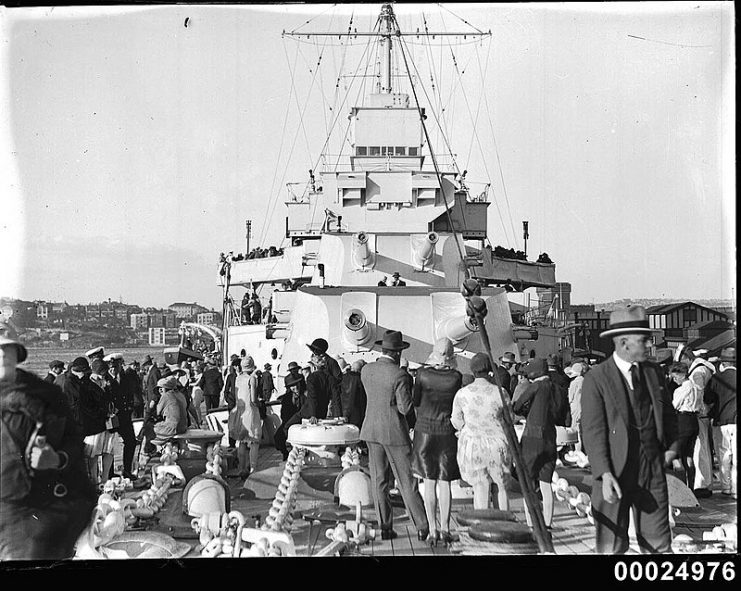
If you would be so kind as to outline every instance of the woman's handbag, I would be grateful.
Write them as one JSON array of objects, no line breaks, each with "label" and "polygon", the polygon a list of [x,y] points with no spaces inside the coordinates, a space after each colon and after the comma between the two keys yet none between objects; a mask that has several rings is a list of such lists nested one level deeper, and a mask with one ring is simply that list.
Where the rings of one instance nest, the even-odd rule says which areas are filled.
[{"label": "woman's handbag", "polygon": [[113,406],[109,406],[109,412],[108,416],[106,420],[106,430],[110,432],[116,432],[119,427],[119,417],[115,414],[115,410]]}]

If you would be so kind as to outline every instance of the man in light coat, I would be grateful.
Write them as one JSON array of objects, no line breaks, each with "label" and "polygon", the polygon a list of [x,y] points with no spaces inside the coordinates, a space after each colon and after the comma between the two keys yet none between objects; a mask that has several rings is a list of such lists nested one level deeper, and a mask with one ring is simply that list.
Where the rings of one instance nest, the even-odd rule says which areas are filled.
[{"label": "man in light coat", "polygon": [[[711,449],[711,419],[709,415],[710,408],[703,402],[700,409],[700,413],[698,418],[699,430],[693,453],[693,461],[695,468],[694,484],[689,482],[697,498],[706,498],[712,495],[711,487],[713,472]],[[689,368],[689,378],[697,388],[699,399],[703,400],[706,388],[716,371],[715,367],[707,359],[709,351],[705,349],[692,350],[694,358]]]},{"label": "man in light coat", "polygon": [[383,540],[394,539],[397,535],[393,528],[393,515],[389,492],[393,475],[406,507],[417,530],[419,540],[425,540],[429,533],[429,527],[418,485],[411,472],[412,447],[406,415],[414,407],[407,373],[399,366],[402,350],[410,346],[403,340],[400,331],[386,331],[384,338],[376,343],[382,350],[382,354],[376,361],[363,366],[361,373],[361,380],[367,394],[367,406],[360,437],[368,446],[375,509],[381,525],[381,536]]},{"label": "man in light coat", "polygon": [[736,498],[737,494],[736,428],[737,416],[736,391],[737,384],[736,361],[736,352],[735,347],[729,347],[722,350],[720,357],[720,367],[705,389],[704,402],[710,407],[713,420],[713,437],[718,458],[721,493]]}]

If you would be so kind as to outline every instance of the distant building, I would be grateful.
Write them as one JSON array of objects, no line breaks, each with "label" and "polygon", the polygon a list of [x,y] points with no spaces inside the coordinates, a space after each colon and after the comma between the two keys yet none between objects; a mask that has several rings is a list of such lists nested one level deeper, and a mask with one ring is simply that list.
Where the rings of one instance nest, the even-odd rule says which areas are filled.
[{"label": "distant building", "polygon": [[149,328],[149,315],[144,313],[138,314],[132,314],[130,320],[130,325],[132,329],[138,330],[145,329]]},{"label": "distant building", "polygon": [[165,328],[173,328],[177,326],[177,317],[175,313],[166,313],[162,315],[163,317],[163,323]]},{"label": "distant building", "polygon": [[152,328],[164,328],[164,318],[163,314],[159,313],[153,314],[148,314],[149,320],[149,326]]},{"label": "distant building", "polygon": [[201,324],[212,325],[220,323],[220,315],[216,312],[204,312],[197,315],[197,323]]},{"label": "distant building", "polygon": [[661,329],[668,347],[674,347],[687,342],[688,338],[685,330],[695,325],[719,320],[728,321],[728,317],[722,313],[702,306],[691,301],[671,304],[652,306],[646,310],[651,328]]},{"label": "distant building", "polygon": [[36,304],[36,317],[39,319],[48,319],[51,305],[42,301],[37,301]]},{"label": "distant building", "polygon": [[169,310],[175,313],[178,319],[187,319],[195,317],[198,313],[208,312],[207,308],[196,303],[187,303],[178,302],[171,304],[168,308]]},{"label": "distant building", "polygon": [[179,341],[178,333],[177,329],[160,327],[156,328],[149,328],[149,346],[164,346],[177,345]]},{"label": "distant building", "polygon": [[54,303],[50,304],[50,314],[60,315],[64,314],[68,306],[64,301],[59,303]]}]

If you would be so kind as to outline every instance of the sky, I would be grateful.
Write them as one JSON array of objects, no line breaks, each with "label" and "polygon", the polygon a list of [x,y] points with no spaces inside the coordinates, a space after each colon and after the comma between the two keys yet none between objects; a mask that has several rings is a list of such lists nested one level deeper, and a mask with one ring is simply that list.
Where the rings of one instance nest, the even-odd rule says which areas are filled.
[{"label": "sky", "polygon": [[[372,29],[381,5],[293,5],[0,8],[0,184],[0,250],[3,254],[0,296],[84,303],[112,299],[161,308],[179,300],[220,308],[221,295],[216,273],[219,252],[245,250],[245,220],[252,220],[251,246],[280,245],[284,229],[286,182],[305,181],[331,128],[336,135],[329,149],[336,154],[349,107],[359,90],[350,78],[365,47],[359,42],[282,36],[282,31],[336,31]],[[411,38],[408,46],[434,108],[441,98],[446,110],[438,115],[460,165],[475,188],[491,182],[495,205],[488,208],[491,244],[523,249],[521,220],[529,220],[528,254],[547,252],[556,263],[557,280],[572,283],[571,303],[605,302],[625,298],[735,299],[735,68],[734,7],[732,2],[643,3],[401,4],[394,7],[403,30],[424,29],[423,15],[431,30],[492,32],[477,43],[457,38],[429,47]],[[443,135],[435,132],[432,144],[444,148]],[[348,103],[336,98],[349,86]]]}]

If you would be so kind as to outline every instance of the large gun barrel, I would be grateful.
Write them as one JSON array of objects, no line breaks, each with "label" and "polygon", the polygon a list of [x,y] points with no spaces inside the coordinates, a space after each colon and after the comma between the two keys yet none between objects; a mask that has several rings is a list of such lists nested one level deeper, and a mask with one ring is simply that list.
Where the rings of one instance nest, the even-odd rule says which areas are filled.
[{"label": "large gun barrel", "polygon": [[444,336],[451,340],[453,343],[457,343],[479,330],[478,325],[475,320],[466,315],[461,315],[448,318],[440,324],[438,331],[438,338]]},{"label": "large gun barrel", "polygon": [[369,267],[373,265],[374,261],[374,253],[370,250],[369,237],[365,232],[359,232],[358,234],[354,235],[352,245],[354,262],[360,267]]},{"label": "large gun barrel", "polygon": [[433,260],[435,252],[435,246],[439,239],[437,232],[429,232],[425,238],[418,244],[414,251],[414,255],[415,263],[422,267],[431,265],[430,264]]},{"label": "large gun barrel", "polygon": [[343,335],[347,344],[355,347],[367,345],[372,338],[373,334],[370,326],[364,313],[356,307],[347,311],[344,318],[344,324]]}]

